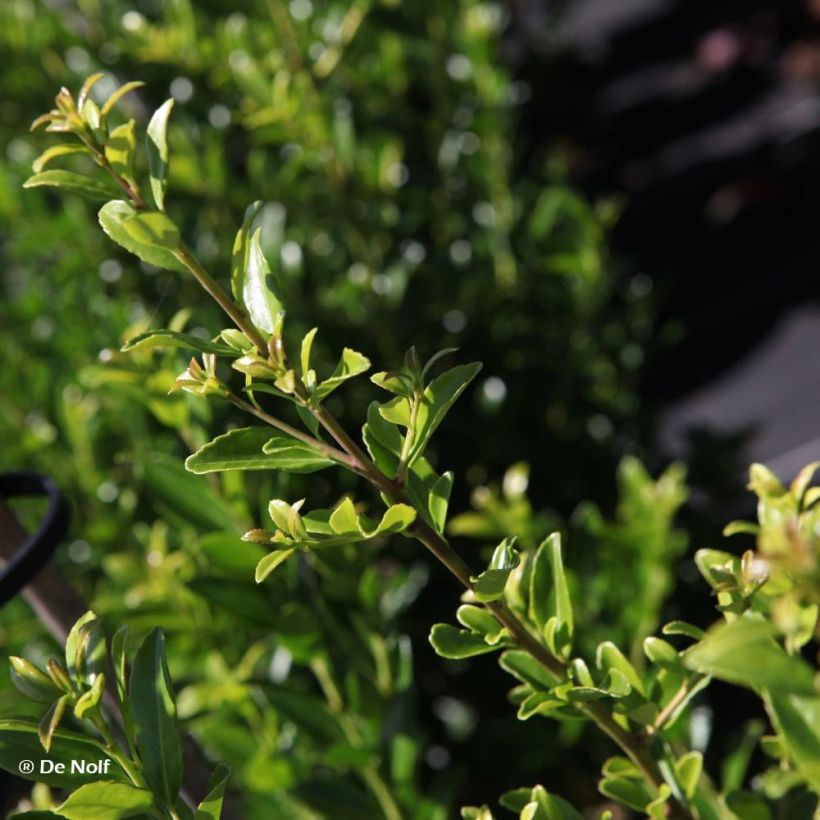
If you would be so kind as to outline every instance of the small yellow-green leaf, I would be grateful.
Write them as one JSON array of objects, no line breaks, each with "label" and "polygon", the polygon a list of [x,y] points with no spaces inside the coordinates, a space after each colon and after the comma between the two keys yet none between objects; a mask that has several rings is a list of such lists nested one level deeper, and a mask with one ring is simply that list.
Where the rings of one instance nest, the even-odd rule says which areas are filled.
[{"label": "small yellow-green leaf", "polygon": [[58,157],[82,153],[88,153],[88,149],[84,145],[78,144],[58,144],[48,148],[41,154],[35,160],[32,165],[32,170],[37,174],[43,171],[47,164]]},{"label": "small yellow-green leaf", "polygon": [[145,82],[137,81],[130,81],[114,91],[101,108],[101,118],[103,119],[109,114],[113,107],[122,97],[131,91],[143,86]]},{"label": "small yellow-green leaf", "polygon": [[173,97],[164,103],[152,116],[146,131],[146,143],[149,166],[150,185],[155,204],[158,210],[164,211],[164,198],[167,186],[167,177],[169,156],[167,140],[167,126],[169,117],[174,104]]},{"label": "small yellow-green leaf", "polygon": [[291,549],[275,550],[260,560],[255,571],[255,579],[258,584],[266,579],[270,573],[297,551],[291,547]]},{"label": "small yellow-green leaf", "polygon": [[118,126],[112,130],[105,145],[105,156],[114,171],[133,185],[135,181],[134,170],[134,164],[136,148],[136,124],[133,119]]},{"label": "small yellow-green leaf", "polygon": [[70,701],[70,695],[63,695],[55,701],[45,714],[38,727],[38,736],[45,752],[48,754],[50,750],[53,736],[59,725],[65,713],[67,707]]},{"label": "small yellow-green leaf", "polygon": [[59,816],[71,820],[121,820],[144,815],[154,807],[153,797],[149,791],[129,784],[104,781],[100,781],[82,786],[71,794],[56,810]]}]

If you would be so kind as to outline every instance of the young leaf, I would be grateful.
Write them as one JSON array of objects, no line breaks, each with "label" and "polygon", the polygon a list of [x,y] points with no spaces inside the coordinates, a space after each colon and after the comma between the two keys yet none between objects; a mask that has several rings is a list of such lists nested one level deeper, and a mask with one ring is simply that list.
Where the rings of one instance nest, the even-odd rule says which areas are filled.
[{"label": "young leaf", "polygon": [[[422,395],[417,414],[415,436],[407,464],[412,464],[424,451],[430,439],[454,403],[481,369],[480,362],[455,367],[436,378],[427,386]],[[406,400],[400,399],[406,404]]]},{"label": "young leaf", "polygon": [[58,144],[48,148],[41,154],[35,160],[32,165],[32,170],[37,174],[43,171],[47,164],[58,157],[82,153],[87,153],[87,149],[84,145],[76,144]]},{"label": "young leaf", "polygon": [[95,676],[105,671],[107,660],[107,653],[104,634],[101,624],[94,613],[90,611],[84,614],[73,626],[66,640],[65,650],[66,666],[71,677],[77,684],[89,684]]},{"label": "young leaf", "polygon": [[255,201],[246,208],[242,225],[236,235],[232,251],[231,270],[231,287],[234,298],[239,302],[243,302],[244,284],[250,250],[250,238],[254,222],[263,204],[262,201]]},{"label": "young leaf", "polygon": [[90,689],[84,693],[77,701],[74,707],[74,713],[76,718],[81,719],[87,714],[95,709],[99,704],[103,696],[105,685],[105,676],[103,672],[96,675]]},{"label": "young leaf", "polygon": [[60,815],[68,820],[122,820],[143,815],[155,806],[151,792],[129,784],[106,781],[85,784],[72,793],[56,810]]},{"label": "young leaf", "polygon": [[363,373],[370,367],[370,359],[355,351],[346,347],[343,351],[339,361],[332,375],[327,379],[321,382],[315,390],[313,396],[316,402],[320,402],[347,380]]},{"label": "young leaf", "polygon": [[510,674],[537,691],[546,691],[550,690],[559,683],[558,679],[528,653],[522,650],[512,649],[503,652],[499,660],[499,665]]},{"label": "young leaf", "polygon": [[110,200],[116,197],[120,192],[114,185],[106,181],[101,181],[73,172],[65,170],[46,170],[29,177],[23,184],[24,189],[45,186],[56,187],[71,193],[78,194],[93,200]]},{"label": "young leaf", "polygon": [[269,428],[250,427],[237,429],[216,437],[186,459],[185,466],[188,471],[198,474],[230,470],[280,470],[297,473],[310,473],[332,465],[331,461],[306,444],[283,434],[272,436]]},{"label": "young leaf", "polygon": [[428,500],[428,508],[430,516],[436,530],[439,534],[443,533],[445,528],[449,498],[452,490],[454,474],[449,471],[441,475],[431,488]]},{"label": "young leaf", "polygon": [[20,657],[13,656],[9,658],[11,680],[15,688],[28,698],[39,702],[50,703],[60,695],[60,691],[48,676],[30,662]]},{"label": "young leaf", "polygon": [[175,702],[164,649],[164,639],[161,629],[155,628],[148,635],[138,650],[133,661],[129,691],[138,749],[143,766],[143,773],[148,784],[167,804],[174,804],[181,784],[182,764],[181,750],[177,724]]},{"label": "young leaf", "polygon": [[144,86],[144,82],[140,81],[130,81],[114,91],[101,108],[101,118],[104,120],[116,104],[124,95],[137,88]]},{"label": "young leaf", "polygon": [[198,806],[196,811],[195,820],[220,820],[224,794],[230,774],[230,770],[227,766],[220,764],[215,770],[210,778],[209,791],[207,795]]},{"label": "young leaf", "polygon": [[596,664],[601,671],[611,673],[614,669],[621,673],[629,683],[630,687],[645,696],[645,687],[635,667],[612,642],[606,641],[599,645],[596,652]]},{"label": "young leaf", "polygon": [[145,332],[127,341],[121,348],[121,352],[129,352],[136,349],[163,348],[179,348],[228,356],[238,356],[239,352],[227,345],[183,333],[162,329],[158,329]]},{"label": "young leaf", "polygon": [[99,222],[105,233],[115,242],[145,262],[163,269],[186,273],[186,267],[177,259],[172,249],[152,241],[145,241],[134,236],[134,225],[127,231],[124,225],[136,217],[138,213],[129,203],[121,200],[115,200],[105,204],[98,213]]},{"label": "young leaf", "polygon": [[552,533],[539,547],[534,562],[530,585],[530,606],[532,617],[546,635],[548,630],[556,647],[562,654],[570,651],[574,627],[572,607],[562,559],[560,533]]},{"label": "young leaf", "polygon": [[301,343],[300,354],[301,375],[304,382],[310,389],[313,385],[309,384],[315,377],[311,378],[310,374],[312,373],[310,366],[311,354],[313,343],[319,328],[314,327],[304,336]]},{"label": "young leaf", "polygon": [[67,707],[70,701],[70,695],[63,695],[55,701],[45,714],[38,727],[38,737],[47,755],[50,751],[52,739],[65,713]]},{"label": "young leaf", "polygon": [[519,553],[514,549],[515,537],[504,539],[494,550],[488,569],[472,579],[474,596],[481,602],[490,602],[502,597],[510,574],[520,563]]},{"label": "young leaf", "polygon": [[442,657],[452,659],[463,659],[493,651],[497,648],[486,643],[483,638],[469,631],[460,629],[448,624],[435,624],[430,633],[429,640],[436,653]]},{"label": "young leaf", "polygon": [[263,582],[269,574],[296,552],[294,548],[277,550],[262,558],[258,564],[255,571],[255,579],[257,583]]},{"label": "young leaf", "polygon": [[155,204],[159,211],[164,211],[164,198],[167,185],[167,172],[169,155],[167,140],[167,129],[168,119],[174,104],[172,97],[156,110],[148,125],[146,135],[146,144],[149,166],[150,185]]},{"label": "young leaf", "polygon": [[133,119],[118,126],[112,130],[105,145],[105,155],[113,171],[133,185],[135,181],[134,170],[134,164],[136,148],[136,123]]},{"label": "young leaf", "polygon": [[242,286],[241,297],[251,320],[258,329],[269,334],[273,333],[280,315],[284,310],[280,287],[262,251],[260,244],[261,227],[251,235],[247,252],[245,270],[241,278]]},{"label": "young leaf", "polygon": [[482,636],[489,645],[495,645],[505,636],[506,630],[489,610],[471,605],[461,605],[455,614],[459,622],[473,632]]}]

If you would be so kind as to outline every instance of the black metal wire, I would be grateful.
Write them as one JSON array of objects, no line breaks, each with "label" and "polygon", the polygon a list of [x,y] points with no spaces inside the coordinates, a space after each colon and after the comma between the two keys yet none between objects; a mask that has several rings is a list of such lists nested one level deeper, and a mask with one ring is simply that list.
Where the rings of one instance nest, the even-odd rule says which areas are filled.
[{"label": "black metal wire", "polygon": [[58,545],[64,538],[70,522],[70,507],[57,486],[50,478],[30,471],[0,473],[0,497],[6,498],[46,496],[49,501],[48,509],[35,532],[26,538],[0,572],[0,609],[12,599],[46,566]]}]

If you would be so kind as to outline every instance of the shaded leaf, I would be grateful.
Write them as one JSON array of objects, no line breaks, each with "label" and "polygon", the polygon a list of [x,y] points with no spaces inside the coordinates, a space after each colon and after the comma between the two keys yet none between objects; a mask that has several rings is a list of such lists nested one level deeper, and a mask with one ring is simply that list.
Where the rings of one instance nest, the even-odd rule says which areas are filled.
[{"label": "shaded leaf", "polygon": [[436,653],[442,657],[453,659],[463,659],[493,651],[495,647],[489,645],[479,636],[469,631],[460,629],[448,624],[435,624],[430,633],[429,640]]},{"label": "shaded leaf", "polygon": [[187,334],[164,329],[157,329],[145,332],[127,341],[121,348],[121,352],[128,352],[136,349],[157,348],[179,348],[230,356],[240,355],[237,351],[227,345]]}]

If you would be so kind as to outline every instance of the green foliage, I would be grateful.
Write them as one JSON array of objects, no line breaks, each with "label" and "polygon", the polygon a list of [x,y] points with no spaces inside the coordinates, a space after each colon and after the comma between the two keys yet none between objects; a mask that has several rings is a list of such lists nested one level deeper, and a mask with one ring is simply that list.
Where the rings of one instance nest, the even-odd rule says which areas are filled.
[{"label": "green foliage", "polygon": [[[15,188],[29,172],[10,160],[0,178],[0,214],[16,219],[7,253],[10,271],[25,264],[25,299],[9,283],[11,324],[4,354],[12,364],[48,354],[54,365],[39,369],[15,364],[0,374],[1,439],[9,458],[53,472],[80,504],[78,537],[94,557],[73,574],[107,618],[143,635],[160,622],[167,631],[180,720],[211,758],[234,764],[243,817],[450,816],[458,770],[426,774],[424,790],[417,785],[426,741],[413,716],[413,671],[403,615],[425,581],[407,540],[385,538],[399,531],[441,551],[445,532],[476,535],[491,545],[518,535],[489,564],[479,588],[457,611],[458,626],[434,626],[432,644],[452,657],[493,651],[517,683],[510,697],[521,716],[560,719],[565,763],[550,756],[555,735],[533,732],[504,766],[526,783],[536,749],[549,764],[550,787],[587,766],[577,729],[606,717],[648,747],[643,769],[622,756],[604,766],[602,790],[655,817],[676,806],[709,818],[778,808],[814,781],[813,694],[760,692],[773,723],[776,764],[761,778],[743,777],[720,793],[686,743],[690,704],[721,671],[689,664],[715,633],[676,622],[657,632],[685,542],[671,522],[686,493],[677,467],[655,480],[633,459],[619,473],[621,504],[612,521],[587,505],[568,523],[552,511],[535,513],[526,495],[527,467],[514,464],[499,491],[475,488],[476,512],[448,518],[451,492],[480,484],[539,440],[550,440],[549,456],[533,455],[532,486],[550,488],[557,510],[608,487],[608,461],[637,414],[632,382],[651,325],[646,298],[614,269],[605,249],[606,202],[596,209],[537,167],[516,167],[510,151],[514,85],[492,61],[501,19],[486,3],[327,6],[300,22],[279,2],[228,17],[181,2],[119,24],[128,9],[117,2],[84,30],[83,47],[93,49],[104,41],[147,72],[149,88],[129,97],[92,77],[75,100],[65,91],[42,123],[79,144],[40,155],[35,175],[60,162],[92,192],[106,188],[112,170],[120,199],[102,206],[99,221],[114,244],[85,230],[88,212],[66,187],[58,208],[43,184],[18,199]],[[765,649],[791,661],[814,635],[816,582],[792,549],[795,524],[811,545],[810,476],[789,492],[756,467],[754,484],[767,490],[765,536],[755,559],[721,558],[708,570],[726,620],[750,611],[775,625]],[[0,729],[0,763],[11,772],[28,744],[83,745],[60,728],[77,710],[99,757],[92,717],[102,719],[100,639],[80,627],[67,656],[71,676],[52,663],[33,688],[50,699],[45,716],[35,704],[25,730]],[[145,649],[145,702],[134,711],[125,664],[130,642],[119,632],[111,650],[124,727],[146,719],[156,738],[146,742],[162,812],[173,790],[152,754],[174,759],[160,726],[173,724],[165,665]],[[16,104],[26,111],[41,53],[63,54],[66,22],[39,8],[37,30],[25,23],[30,3],[13,0],[3,35],[23,69],[2,78]],[[401,367],[372,378],[394,398],[370,405],[362,437],[370,459],[332,426],[337,414],[360,425],[366,404],[367,351],[394,366],[402,349],[421,337],[430,351],[457,345],[484,359],[488,381],[475,383],[479,366],[420,361],[412,349]],[[215,293],[204,266],[230,274],[240,327],[222,329],[187,284],[152,268],[181,273]],[[525,817],[576,816],[567,802],[538,786],[506,801]],[[236,408],[267,425],[269,402],[285,397],[281,413],[310,443],[280,427],[250,439],[234,426]],[[189,106],[164,104],[150,121],[146,152],[140,136],[168,78],[190,76],[197,91]],[[247,531],[262,519],[269,500],[308,496],[319,510],[276,500],[273,532]],[[29,326],[39,314],[54,315],[57,344],[33,341]],[[234,120],[229,128],[194,128],[217,99]],[[372,459],[373,496],[352,502],[352,483]],[[216,775],[201,812],[218,817],[225,775]],[[287,467],[343,465],[338,484]],[[115,284],[90,275],[101,262],[116,262],[124,276]],[[230,261],[230,236],[248,202],[259,196],[276,202],[249,206]],[[176,461],[184,448],[191,466],[216,465],[205,477],[183,472]],[[425,140],[409,139],[417,126],[416,98],[425,100]],[[536,637],[541,650],[522,649],[515,620]],[[450,56],[466,58],[470,77],[448,75]],[[193,330],[188,310],[162,321],[174,300],[197,309]],[[62,798],[40,799],[37,810],[59,812]],[[204,354],[185,366],[176,345]],[[573,787],[590,811],[598,797]],[[49,72],[72,78],[58,56]],[[322,335],[309,330],[308,316],[321,318]],[[38,638],[15,626],[21,646]],[[506,399],[489,389],[503,375]],[[596,435],[611,422],[620,436]],[[112,764],[118,785],[130,777]],[[412,617],[428,620],[426,601]],[[778,584],[763,571],[778,566]]]}]

